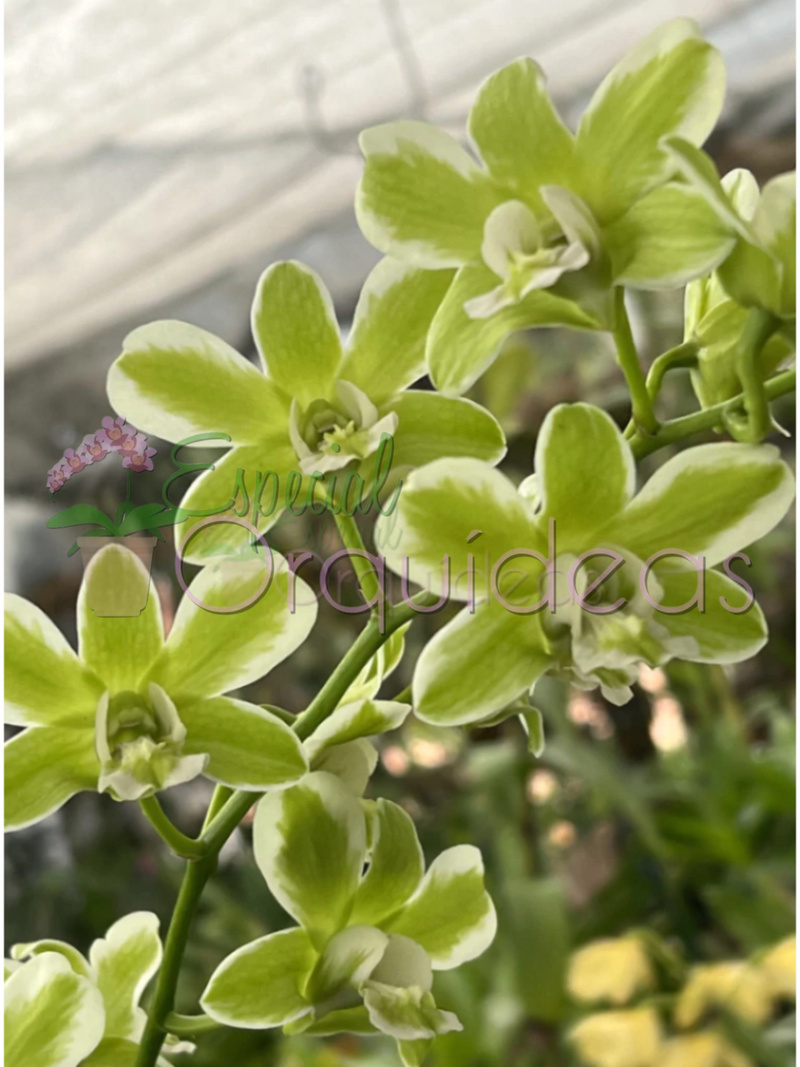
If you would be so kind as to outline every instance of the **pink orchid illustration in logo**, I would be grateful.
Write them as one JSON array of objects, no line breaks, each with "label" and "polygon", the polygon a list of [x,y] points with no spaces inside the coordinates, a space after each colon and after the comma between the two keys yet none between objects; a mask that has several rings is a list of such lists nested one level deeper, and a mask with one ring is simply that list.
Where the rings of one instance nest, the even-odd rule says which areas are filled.
[{"label": "pink orchid illustration in logo", "polygon": [[70,476],[80,472],[87,466],[87,462],[73,449],[66,449],[64,455],[64,459],[69,470]]},{"label": "pink orchid illustration in logo", "polygon": [[120,451],[125,443],[134,439],[137,433],[136,429],[125,421],[124,417],[120,416],[115,420],[110,416],[102,418],[102,430],[96,435],[102,439],[112,451]]},{"label": "pink orchid illustration in logo", "polygon": [[79,455],[85,460],[86,464],[96,463],[101,461],[107,457],[112,450],[104,431],[100,430],[93,434],[87,435],[77,450]]},{"label": "pink orchid illustration in logo", "polygon": [[125,456],[122,463],[123,467],[135,472],[150,471],[154,469],[152,458],[157,452],[154,448],[147,447],[147,442],[144,435],[139,434],[135,439],[135,446],[133,451],[124,450]]},{"label": "pink orchid illustration in logo", "polygon": [[48,471],[47,482],[47,486],[52,493],[56,492],[62,487],[71,476],[72,472],[63,459]]}]

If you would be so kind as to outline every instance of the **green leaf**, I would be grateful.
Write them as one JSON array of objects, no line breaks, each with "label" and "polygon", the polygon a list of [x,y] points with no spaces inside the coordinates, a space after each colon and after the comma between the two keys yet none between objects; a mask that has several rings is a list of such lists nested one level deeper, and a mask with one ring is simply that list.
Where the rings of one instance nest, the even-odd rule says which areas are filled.
[{"label": "green leaf", "polygon": [[263,1029],[284,1025],[307,1015],[313,1009],[301,992],[314,965],[316,954],[305,932],[296,928],[268,935],[242,947],[227,957],[213,973],[200,1001],[202,1009],[212,1018],[225,1025],[249,1029]]},{"label": "green leaf", "polygon": [[311,974],[305,992],[306,997],[317,1005],[325,1002],[349,985],[356,988],[369,977],[379,962],[389,941],[388,936],[374,927],[366,925],[351,925],[333,936],[325,947]]},{"label": "green leaf", "polygon": [[145,432],[176,442],[201,432],[226,433],[234,445],[260,442],[265,427],[280,419],[289,399],[251,363],[220,339],[201,329],[181,322],[163,321],[139,327],[125,338],[122,354],[111,367],[107,381],[107,392],[113,407]]},{"label": "green leaf", "polygon": [[631,499],[635,488],[635,466],[630,448],[612,418],[599,408],[583,403],[557,405],[548,412],[537,438],[534,465],[541,493],[540,528],[545,531],[550,517],[556,520],[556,550],[560,553],[593,545],[592,534],[612,516],[619,513]]},{"label": "green leaf", "polygon": [[339,377],[357,386],[378,406],[425,375],[425,343],[431,321],[454,277],[454,272],[421,270],[386,257],[375,267],[366,280],[360,294]]},{"label": "green leaf", "polygon": [[93,729],[50,727],[30,727],[5,744],[5,826],[7,830],[19,830],[39,821],[59,808],[76,793],[86,790],[96,791],[100,767],[95,751]]},{"label": "green leaf", "polygon": [[477,605],[474,615],[467,607],[430,640],[419,657],[413,680],[413,707],[418,718],[434,724],[451,726],[479,722],[510,704],[531,687],[552,664],[541,626],[540,615],[517,616],[492,597]]},{"label": "green leaf", "polygon": [[730,254],[736,242],[735,237],[699,191],[683,184],[670,183],[653,191],[634,204],[628,212],[607,228],[605,235],[607,247],[612,259],[614,279],[617,284],[639,289],[654,290],[680,288],[693,279],[712,271]]},{"label": "green leaf", "polygon": [[86,978],[76,974],[65,957],[58,953],[47,953],[34,958],[14,972],[5,984],[5,1063],[27,1067],[78,1067],[97,1045],[103,1036],[104,1014],[101,994]]},{"label": "green leaf", "polygon": [[368,868],[358,888],[350,921],[357,923],[379,924],[399,910],[417,889],[424,873],[424,860],[413,822],[408,814],[396,804],[380,797],[376,805],[374,837]]},{"label": "green leaf", "polygon": [[658,142],[665,136],[676,135],[701,145],[714,127],[722,107],[725,89],[724,63],[718,51],[703,40],[696,22],[681,18],[667,22],[635,46],[610,72],[594,95],[582,119],[576,140],[576,163],[580,173],[579,191],[603,226],[623,214],[637,199],[669,178],[674,171],[674,164]]},{"label": "green leaf", "polygon": [[407,391],[389,402],[380,415],[393,411],[399,416],[399,424],[393,436],[394,440],[393,470],[398,471],[406,467],[414,469],[438,459],[470,456],[494,465],[506,455],[506,442],[502,429],[494,417],[484,408],[468,399],[447,397],[429,391]]},{"label": "green leaf", "polygon": [[364,700],[341,705],[326,719],[317,728],[305,742],[305,749],[312,761],[324,749],[358,739],[379,735],[397,728],[401,725],[411,710],[410,704],[387,701]]},{"label": "green leaf", "polygon": [[113,521],[98,508],[88,504],[78,504],[67,508],[53,516],[49,519],[46,525],[48,529],[56,529],[85,524],[96,524],[102,527],[112,535],[116,535],[118,531]]},{"label": "green leaf", "polygon": [[322,281],[314,271],[299,262],[278,262],[269,267],[259,279],[252,309],[252,331],[259,352],[268,370],[269,378],[284,390],[286,394],[297,398],[304,408],[316,399],[330,397],[334,380],[342,355],[340,335],[332,300]]},{"label": "green leaf", "polygon": [[430,375],[437,389],[446,396],[455,396],[467,391],[496,358],[503,342],[514,332],[533,327],[567,326],[577,329],[599,329],[604,327],[593,311],[583,309],[569,297],[569,290],[563,281],[548,289],[533,290],[518,302],[505,307],[488,318],[470,318],[464,308],[466,303],[493,290],[498,284],[498,277],[481,262],[464,267],[458,272],[433,320],[427,343],[427,358]]},{"label": "green leaf", "polygon": [[204,772],[207,777],[234,788],[259,791],[297,781],[308,771],[308,763],[302,745],[294,732],[278,718],[256,705],[226,697],[180,700],[176,704],[180,718],[188,732],[182,751],[187,754],[208,754],[210,758]]},{"label": "green leaf", "polygon": [[[86,567],[78,598],[77,612],[80,656],[84,664],[92,670],[113,693],[136,689],[143,676],[164,646],[163,623],[158,592],[150,586],[150,574],[134,552],[119,544],[111,544],[100,549]],[[146,599],[146,605],[140,613],[115,617],[95,614],[93,606],[106,611],[132,610]]]},{"label": "green leaf", "polygon": [[539,66],[530,58],[520,58],[490,76],[481,87],[469,117],[470,136],[492,176],[499,182],[512,189],[537,212],[542,212],[544,207],[539,190],[543,184],[568,184],[572,169],[573,137],[558,115],[547,90],[545,77]]},{"label": "green leaf", "polygon": [[7,592],[5,596],[5,722],[14,725],[51,725],[83,727],[92,731],[98,702],[105,688],[100,680],[82,665],[64,637],[51,620],[37,607],[21,597]]},{"label": "green leaf", "polygon": [[147,680],[157,682],[174,698],[191,696],[212,696],[244,686],[264,676],[303,643],[316,619],[316,600],[301,578],[296,580],[296,601],[294,613],[290,609],[287,569],[281,557],[273,553],[271,578],[266,592],[258,596],[269,573],[262,555],[209,564],[194,579],[179,606],[164,650],[149,672]]},{"label": "green leaf", "polygon": [[484,873],[482,857],[478,849],[470,845],[459,845],[445,851],[434,860],[414,895],[395,917],[384,925],[389,931],[412,939],[429,954],[434,970],[448,970],[482,954],[493,941],[497,923],[494,906],[484,887]]},{"label": "green leaf", "polygon": [[567,961],[570,941],[570,928],[563,888],[555,878],[530,880],[515,880],[503,888],[503,912],[505,933],[511,948],[517,989],[528,1018],[547,1023],[556,1023],[563,1019],[567,1005],[564,993]]},{"label": "green leaf", "polygon": [[347,922],[360,877],[366,849],[366,834],[364,817],[358,800],[336,777],[323,772],[312,772],[300,784],[266,796],[258,806],[254,827],[254,848],[256,861],[273,895],[289,913],[303,925],[315,946],[321,946]]},{"label": "green leaf", "polygon": [[356,197],[356,217],[364,236],[380,251],[427,269],[454,267],[480,258],[484,222],[493,209],[504,198],[500,190],[453,138],[435,127],[422,122],[402,121],[369,128],[360,135],[360,146],[365,158],[365,169]]},{"label": "green leaf", "polygon": [[697,446],[684,450],[661,467],[622,513],[597,532],[596,539],[621,545],[645,562],[654,553],[669,548],[703,555],[706,567],[712,567],[768,533],[783,517],[794,499],[794,479],[775,446],[750,446],[727,442]]},{"label": "green leaf", "polygon": [[156,915],[148,912],[135,912],[112,924],[104,938],[96,940],[90,948],[89,959],[94,970],[96,983],[103,997],[106,1016],[105,1034],[110,1037],[137,1039],[143,1025],[145,1013],[138,1007],[141,995],[161,963],[162,949],[158,931],[159,921]]},{"label": "green leaf", "polygon": [[118,531],[119,536],[123,536],[143,530],[151,531],[155,528],[175,524],[180,518],[179,509],[168,506],[160,502],[153,504],[144,504],[132,509],[126,513]]}]

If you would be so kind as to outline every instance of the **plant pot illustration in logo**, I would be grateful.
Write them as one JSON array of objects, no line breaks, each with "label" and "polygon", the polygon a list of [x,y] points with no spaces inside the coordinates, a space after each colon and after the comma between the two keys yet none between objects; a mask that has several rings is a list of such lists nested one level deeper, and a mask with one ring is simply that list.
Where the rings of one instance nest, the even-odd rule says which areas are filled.
[{"label": "plant pot illustration in logo", "polygon": [[96,581],[86,581],[87,602],[97,617],[136,617],[146,608],[149,592],[153,550],[158,538],[132,535],[125,537],[86,536],[77,538],[88,578],[89,570],[101,563],[101,553],[110,546],[119,546],[133,555],[138,562],[125,585],[112,582],[104,582],[98,573]]}]

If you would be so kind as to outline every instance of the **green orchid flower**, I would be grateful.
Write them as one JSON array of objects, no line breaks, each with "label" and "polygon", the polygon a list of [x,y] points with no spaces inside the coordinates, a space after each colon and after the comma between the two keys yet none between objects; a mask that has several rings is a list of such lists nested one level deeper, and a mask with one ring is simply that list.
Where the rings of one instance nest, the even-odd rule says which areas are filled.
[{"label": "green orchid flower", "polygon": [[[6,966],[10,974],[6,982],[6,1062],[34,1067],[134,1067],[146,1016],[139,1003],[143,991],[160,966],[162,955],[158,918],[150,912],[134,912],[111,926],[104,937],[93,942],[87,959],[69,944],[52,939],[13,946]],[[193,1051],[193,1045],[171,1039],[165,1050],[173,1054]],[[163,1055],[158,1061],[160,1067],[171,1067]]]},{"label": "green orchid flower", "polygon": [[715,125],[723,101],[725,76],[722,60],[690,19],[675,19],[648,36],[618,63],[596,91],[574,136],[561,121],[548,94],[543,73],[532,59],[522,58],[496,72],[482,85],[469,117],[469,136],[479,162],[443,131],[423,122],[395,122],[366,130],[360,140],[366,163],[356,202],[357,221],[368,240],[385,253],[431,271],[459,269],[432,323],[426,349],[430,372],[438,389],[452,396],[466,391],[491,363],[511,332],[538,325],[600,330],[615,328],[614,285],[648,289],[677,287],[717,266],[733,248],[732,235],[697,191],[673,180],[678,167],[660,141],[671,134],[701,145]]},{"label": "green orchid flower", "polygon": [[794,321],[796,313],[796,177],[794,172],[779,175],[768,182],[760,192],[754,178],[746,171],[737,171],[722,182],[712,161],[703,151],[678,136],[665,139],[664,145],[689,184],[703,197],[735,240],[733,251],[717,269],[719,282],[726,293],[742,307],[763,309],[780,320]]},{"label": "green orchid flower", "polygon": [[[728,558],[775,527],[794,498],[794,478],[774,447],[719,443],[688,448],[664,464],[635,496],[635,466],[629,445],[607,413],[584,403],[554,407],[545,420],[535,449],[535,473],[517,489],[504,475],[485,465],[465,459],[428,465],[411,476],[399,502],[399,539],[385,551],[389,567],[469,606],[434,636],[418,659],[413,682],[413,705],[417,716],[432,723],[457,724],[483,720],[510,705],[548,671],[588,690],[598,686],[613,703],[627,702],[640,665],[658,666],[675,657],[695,662],[731,664],[752,656],[766,643],[766,623],[757,605],[748,606],[742,583],[728,569]],[[703,593],[704,604],[691,606]],[[724,562],[727,574],[714,569]]]},{"label": "green orchid flower", "polygon": [[[19,829],[44,818],[81,790],[109,791],[116,799],[135,800],[202,775],[232,787],[257,791],[299,780],[309,767],[306,755],[295,733],[276,716],[256,706],[223,694],[261,678],[302,644],[316,619],[316,601],[306,585],[298,583],[296,610],[288,610],[288,576],[277,569],[265,594],[265,568],[261,558],[210,565],[195,577],[177,611],[170,634],[165,641],[159,599],[151,593],[139,617],[96,617],[89,607],[93,591],[115,589],[125,596],[150,580],[136,555],[121,546],[109,545],[97,553],[87,567],[78,598],[78,656],[45,614],[23,598],[7,594],[5,624],[6,718],[11,724],[28,727],[5,746],[5,816],[8,829]],[[247,611],[236,610],[247,601]]]},{"label": "green orchid flower", "polygon": [[[193,513],[224,509],[233,515],[237,483],[247,499],[235,514],[247,514],[260,532],[269,528],[286,508],[334,506],[352,513],[376,484],[376,457],[383,435],[393,437],[392,474],[394,481],[405,471],[442,456],[470,455],[496,464],[506,452],[501,427],[487,411],[470,402],[407,389],[425,373],[424,346],[429,324],[453,276],[445,272],[434,274],[384,259],[371,273],[361,294],[347,346],[342,345],[331,298],[317,275],[297,262],[278,263],[269,268],[259,281],[252,312],[252,330],[260,361],[257,368],[215,336],[180,322],[148,324],[129,335],[107,378],[111,404],[165,440],[178,441],[196,433],[226,433],[234,444],[223,460],[196,480],[180,505]],[[220,549],[242,547],[250,536],[243,527],[227,524],[206,526],[183,551],[187,559],[201,563]],[[184,537],[198,522],[192,518],[178,528]]]},{"label": "green orchid flower", "polygon": [[214,971],[200,1003],[207,1014],[225,1025],[253,1029],[283,1026],[288,1032],[386,1034],[395,1038],[404,1064],[419,1065],[434,1036],[462,1028],[456,1016],[437,1007],[432,992],[433,972],[450,969],[481,954],[491,944],[496,926],[494,906],[484,888],[481,855],[473,846],[460,845],[443,852],[425,873],[423,856],[412,820],[399,806],[385,800],[360,802],[334,775],[315,770],[299,784],[264,797],[258,807],[254,825],[254,856],[271,892],[300,925],[261,938],[235,951]]}]

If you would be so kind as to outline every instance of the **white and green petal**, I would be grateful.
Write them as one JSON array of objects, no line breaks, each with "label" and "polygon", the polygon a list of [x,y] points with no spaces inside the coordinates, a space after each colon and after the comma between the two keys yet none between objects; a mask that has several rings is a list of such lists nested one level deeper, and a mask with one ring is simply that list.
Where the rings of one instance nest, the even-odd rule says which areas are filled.
[{"label": "white and green petal", "polygon": [[274,263],[262,275],[257,286],[251,316],[253,336],[270,378],[290,396],[296,397],[304,406],[315,400],[329,396],[342,355],[341,339],[332,300],[329,293],[316,273],[298,261]]},{"label": "white and green petal", "polygon": [[341,706],[358,703],[362,700],[375,698],[383,682],[396,668],[404,655],[405,647],[405,636],[410,624],[407,624],[395,631],[371,658],[348,689],[341,701]]},{"label": "white and green petal", "polygon": [[256,861],[274,897],[306,930],[314,944],[320,946],[346,923],[358,885],[366,851],[365,819],[358,799],[332,774],[313,771],[299,784],[282,791],[268,794],[259,804],[254,825],[254,849]]},{"label": "white and green petal", "polygon": [[632,498],[635,487],[635,465],[630,448],[612,418],[602,409],[583,403],[559,405],[551,409],[544,421],[537,439],[534,464],[541,494],[539,523],[544,528],[551,517],[556,520],[556,543],[560,552],[591,542],[593,532],[622,510]]},{"label": "white and green petal", "polygon": [[365,158],[365,170],[356,196],[356,216],[362,232],[373,245],[384,253],[428,269],[437,269],[458,266],[479,258],[484,222],[494,207],[504,198],[500,189],[451,136],[424,122],[402,121],[369,128],[360,135],[360,146]]},{"label": "white and green petal", "polygon": [[[80,656],[83,663],[101,679],[105,688],[115,692],[136,689],[143,676],[164,647],[164,634],[161,608],[157,590],[152,587],[148,570],[134,552],[121,545],[111,544],[97,552],[86,567],[78,598],[77,612]],[[93,607],[106,605],[111,613],[115,613],[118,606],[143,602],[146,597],[146,604],[139,614],[116,617],[96,614]]]},{"label": "white and green petal", "polygon": [[405,483],[398,502],[397,535],[392,538],[388,518],[379,519],[377,530],[388,566],[402,575],[404,567],[410,580],[440,594],[445,586],[444,556],[449,556],[449,597],[458,600],[470,600],[469,579],[474,574],[474,597],[479,598],[488,592],[489,573],[503,554],[512,549],[526,548],[547,551],[547,541],[537,532],[531,510],[509,479],[485,463],[464,456],[453,459],[440,459],[414,471]]},{"label": "white and green petal", "polygon": [[[252,526],[262,535],[281,517],[285,504],[285,489],[289,473],[298,468],[298,459],[288,432],[290,403],[287,399],[280,418],[265,429],[264,437],[258,444],[233,447],[191,483],[179,505],[181,512],[195,513],[174,527],[182,559],[189,563],[203,565],[214,558],[241,555],[256,538]],[[208,519],[207,524],[192,532]]]},{"label": "white and green petal", "polygon": [[419,886],[424,872],[424,859],[413,822],[408,814],[397,805],[382,798],[376,802],[373,835],[368,870],[360,882],[351,914],[351,922],[379,925],[399,911]]},{"label": "white and green petal", "polygon": [[446,270],[434,271],[422,270],[388,257],[379,262],[367,278],[360,294],[339,377],[354,384],[380,406],[401,390],[405,389],[425,374],[425,342],[432,319],[451,283],[454,273]]},{"label": "white and green petal", "polygon": [[4,755],[5,777],[5,826],[7,830],[18,830],[41,820],[59,808],[77,792],[97,789],[100,767],[95,750],[93,729],[50,727],[30,727],[6,743]]},{"label": "white and green petal", "polygon": [[497,923],[494,906],[484,886],[484,869],[480,851],[472,845],[458,845],[445,851],[434,860],[415,893],[407,903],[383,928],[411,939],[424,949],[430,958],[434,970],[449,970],[482,954],[494,940]]},{"label": "white and green petal", "polygon": [[92,727],[97,702],[105,688],[99,679],[83,665],[53,622],[38,608],[22,597],[7,593],[5,599],[5,689],[6,723],[16,725]]},{"label": "white and green petal", "polygon": [[[552,660],[538,614],[521,617],[491,597],[477,605],[475,614],[466,607],[428,643],[419,658],[413,680],[413,706],[418,717],[433,724],[453,726],[476,722],[491,716],[516,700],[536,682],[551,666]],[[527,600],[539,599],[539,589]]]},{"label": "white and green petal", "polygon": [[316,960],[317,955],[306,933],[300,927],[271,934],[242,947],[227,957],[214,971],[200,1001],[202,1009],[212,1018],[224,1025],[247,1029],[263,1029],[286,1025],[310,1013],[313,1007],[302,994]]},{"label": "white and green petal", "polygon": [[701,145],[713,128],[721,110],[725,88],[725,71],[721,54],[703,39],[696,22],[680,17],[660,27],[629,51],[604,79],[583,116],[576,139],[576,166],[580,173],[579,191],[603,226],[621,215],[633,202],[674,174],[674,164],[658,142],[671,134]]},{"label": "white and green petal", "polygon": [[200,433],[226,434],[235,445],[259,442],[266,427],[274,423],[285,406],[285,396],[251,363],[220,339],[201,329],[181,322],[166,321],[152,323],[134,330],[124,341],[122,354],[111,367],[107,381],[107,393],[114,409],[141,429],[169,441],[179,441]]},{"label": "white and green petal", "polygon": [[691,604],[702,582],[705,603],[703,608],[696,607],[676,614],[656,612],[658,621],[669,633],[672,638],[691,639],[695,645],[695,652],[680,657],[695,662],[730,664],[740,662],[756,655],[766,643],[768,634],[766,621],[761,610],[740,583],[715,570],[707,570],[701,577],[695,568],[681,564],[680,560],[665,559],[653,569],[662,588],[661,596],[655,599],[662,607],[676,607]]},{"label": "white and green petal", "polygon": [[173,697],[217,695],[248,684],[262,677],[294,651],[308,636],[316,617],[316,602],[308,587],[299,578],[291,577],[292,585],[296,581],[294,611],[290,605],[290,578],[280,556],[273,554],[271,565],[261,553],[239,560],[225,560],[209,564],[195,577],[179,606],[166,646],[148,674],[148,680],[157,682]]},{"label": "white and green petal", "polygon": [[338,778],[355,797],[363,796],[370,778],[378,763],[378,751],[370,741],[365,738],[361,738],[341,744],[323,748],[313,760],[312,767],[315,771],[323,771]]},{"label": "white and green petal", "polygon": [[138,1039],[144,1024],[144,1012],[138,1006],[143,992],[160,965],[162,954],[158,917],[151,912],[136,912],[128,915],[111,926],[104,937],[95,941],[89,950],[89,960],[94,972],[96,984],[102,995],[106,1014],[105,1035],[109,1037]]},{"label": "white and green petal", "polygon": [[[410,390],[392,399],[383,410],[395,412],[399,422],[394,433],[393,472],[420,467],[437,459],[469,456],[495,466],[506,453],[506,440],[499,423],[485,408],[465,398],[443,396],[435,392]],[[365,479],[374,472],[364,470]]]},{"label": "white and green petal", "polygon": [[653,554],[669,548],[704,556],[706,566],[713,567],[732,554],[764,536],[782,519],[794,499],[795,487],[793,475],[775,447],[767,445],[751,446],[727,442],[696,446],[683,451],[663,465],[650,479],[626,509],[597,533],[601,540],[619,544],[645,561]]},{"label": "white and green petal", "polygon": [[36,956],[14,972],[5,984],[5,1013],[4,1038],[5,1060],[7,1064],[28,1067],[78,1067],[99,1043],[104,1033],[105,1018],[102,996],[97,988],[85,977],[74,972],[68,961],[62,954],[54,952]]},{"label": "white and green petal", "polygon": [[412,709],[409,704],[392,701],[366,699],[341,705],[317,727],[304,744],[309,759],[314,760],[324,749],[362,738],[366,738],[389,732],[402,724]]},{"label": "white and green petal", "polygon": [[365,984],[363,996],[372,1023],[378,1030],[401,1041],[415,1041],[429,1039],[437,1035],[464,1029],[454,1013],[439,1010],[429,992],[423,993],[416,987],[400,988],[371,980]]},{"label": "white and green petal", "polygon": [[561,292],[561,283],[552,289],[534,289],[517,302],[504,307],[488,317],[471,318],[465,309],[466,304],[491,292],[497,287],[497,276],[484,263],[473,263],[460,269],[433,319],[427,342],[426,356],[431,377],[438,390],[448,396],[459,395],[467,390],[495,360],[504,341],[515,332],[534,327],[568,326],[577,329],[595,330],[605,328],[595,311],[581,306],[569,295]]},{"label": "white and green petal", "polygon": [[337,933],[328,941],[309,978],[305,991],[306,998],[316,1004],[323,1004],[347,986],[357,989],[372,973],[381,961],[390,939],[386,934],[371,925],[351,925]]},{"label": "white and green petal", "polygon": [[[122,1038],[108,1037],[103,1039],[100,1043],[86,1060],[81,1061],[81,1067],[135,1067],[139,1051],[138,1044]],[[169,1061],[160,1056],[157,1062],[159,1067],[170,1067]]]},{"label": "white and green petal", "polygon": [[297,782],[307,771],[309,764],[302,745],[294,731],[274,715],[258,706],[228,697],[190,698],[178,701],[177,710],[187,731],[182,751],[189,755],[196,754],[209,756],[202,773],[213,780],[238,789],[260,791]]},{"label": "white and green petal", "polygon": [[568,184],[573,168],[573,137],[559,116],[548,93],[544,73],[531,58],[521,57],[491,75],[481,86],[469,116],[469,134],[474,145],[492,176],[499,182],[511,188],[535,210],[542,208],[540,187],[549,184]]},{"label": "white and green petal", "polygon": [[88,962],[77,949],[65,942],[53,939],[43,939],[35,942],[14,944],[11,949],[12,961],[23,961],[46,952],[58,952],[67,959],[75,973],[87,978],[93,979],[93,972]]},{"label": "white and green petal", "polygon": [[700,192],[690,186],[674,182],[660,187],[636,202],[629,211],[606,229],[605,240],[612,262],[615,283],[633,288],[651,290],[680,288],[692,280],[712,271],[729,256],[736,243],[736,237],[708,203]]}]

